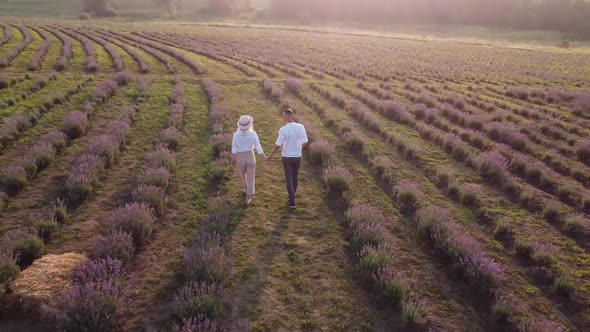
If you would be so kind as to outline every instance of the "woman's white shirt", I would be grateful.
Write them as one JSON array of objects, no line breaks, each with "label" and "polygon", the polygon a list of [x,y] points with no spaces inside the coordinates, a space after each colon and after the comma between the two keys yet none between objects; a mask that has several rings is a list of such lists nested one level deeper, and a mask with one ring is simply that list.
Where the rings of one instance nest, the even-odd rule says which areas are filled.
[{"label": "woman's white shirt", "polygon": [[238,131],[234,133],[232,143],[232,155],[241,152],[248,152],[256,149],[258,154],[264,154],[263,150],[260,143],[259,138],[256,132],[252,131],[244,132]]}]

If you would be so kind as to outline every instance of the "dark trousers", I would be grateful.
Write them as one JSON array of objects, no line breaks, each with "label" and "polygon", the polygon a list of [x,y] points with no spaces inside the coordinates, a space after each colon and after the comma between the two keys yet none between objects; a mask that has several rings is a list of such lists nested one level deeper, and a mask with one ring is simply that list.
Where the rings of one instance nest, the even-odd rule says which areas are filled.
[{"label": "dark trousers", "polygon": [[289,197],[289,203],[291,206],[295,206],[295,195],[297,191],[298,181],[298,176],[299,170],[301,163],[301,157],[283,157],[282,162],[284,170],[286,186]]}]

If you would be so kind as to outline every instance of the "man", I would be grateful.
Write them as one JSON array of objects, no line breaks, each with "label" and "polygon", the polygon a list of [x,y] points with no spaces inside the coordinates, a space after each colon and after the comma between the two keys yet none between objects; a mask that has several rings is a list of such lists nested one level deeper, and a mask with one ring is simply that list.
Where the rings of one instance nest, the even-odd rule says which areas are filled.
[{"label": "man", "polygon": [[290,109],[283,110],[283,119],[286,124],[280,128],[278,138],[275,145],[266,160],[270,161],[279,148],[282,148],[282,161],[289,200],[288,206],[292,209],[296,209],[295,197],[298,185],[298,175],[302,157],[302,149],[307,146],[308,140],[305,128],[302,124],[294,123],[294,112]]}]

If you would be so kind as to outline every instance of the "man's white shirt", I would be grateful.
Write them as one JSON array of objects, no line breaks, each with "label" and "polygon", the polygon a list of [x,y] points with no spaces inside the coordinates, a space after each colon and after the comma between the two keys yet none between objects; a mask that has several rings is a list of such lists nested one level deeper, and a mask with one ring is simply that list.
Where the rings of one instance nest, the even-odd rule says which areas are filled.
[{"label": "man's white shirt", "polygon": [[307,143],[308,139],[305,128],[302,124],[291,122],[280,128],[278,138],[276,144],[277,146],[282,147],[282,157],[301,157],[303,144]]}]

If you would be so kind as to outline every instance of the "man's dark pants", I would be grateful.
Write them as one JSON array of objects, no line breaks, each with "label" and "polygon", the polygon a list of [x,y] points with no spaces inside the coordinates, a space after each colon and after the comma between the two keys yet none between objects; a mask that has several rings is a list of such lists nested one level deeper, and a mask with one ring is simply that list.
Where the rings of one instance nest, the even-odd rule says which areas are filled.
[{"label": "man's dark pants", "polygon": [[295,206],[295,195],[297,191],[298,181],[298,176],[299,170],[301,163],[301,157],[283,157],[282,162],[284,170],[286,186],[289,196],[289,202],[290,206]]}]

